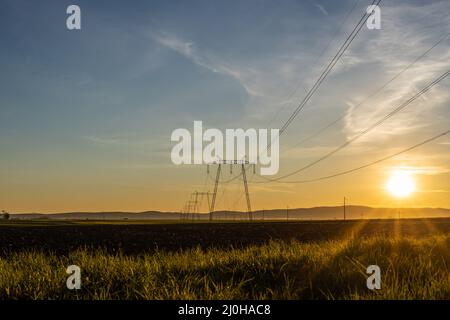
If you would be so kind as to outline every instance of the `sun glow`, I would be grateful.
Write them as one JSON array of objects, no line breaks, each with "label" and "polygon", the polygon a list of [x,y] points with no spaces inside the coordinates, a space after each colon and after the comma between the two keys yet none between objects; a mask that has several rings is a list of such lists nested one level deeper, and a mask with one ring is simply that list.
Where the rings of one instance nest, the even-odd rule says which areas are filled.
[{"label": "sun glow", "polygon": [[415,183],[411,172],[399,169],[395,169],[391,174],[387,182],[386,187],[390,194],[396,197],[400,198],[404,198],[410,196],[415,190]]}]

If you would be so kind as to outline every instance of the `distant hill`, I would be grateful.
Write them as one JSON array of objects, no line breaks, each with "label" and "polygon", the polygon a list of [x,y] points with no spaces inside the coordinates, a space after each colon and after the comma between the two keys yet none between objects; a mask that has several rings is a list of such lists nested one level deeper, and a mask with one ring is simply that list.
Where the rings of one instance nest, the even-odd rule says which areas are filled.
[{"label": "distant hill", "polygon": [[180,213],[171,212],[149,211],[144,212],[75,212],[59,213],[47,214],[37,213],[15,214],[11,214],[11,219],[55,219],[78,220],[83,220],[87,219],[92,220],[122,220],[126,219],[135,220],[146,220],[150,219],[163,220],[180,219]]},{"label": "distant hill", "polygon": [[[181,214],[177,212],[144,211],[146,212],[73,212],[48,214],[36,213],[11,214],[11,219],[55,219],[80,220],[180,220]],[[440,208],[375,208],[364,206],[346,206],[346,219],[385,219],[401,217],[402,218],[416,218],[427,217],[431,218],[440,217],[450,217],[450,209]],[[288,218],[291,220],[326,220],[343,219],[344,211],[342,206],[334,206],[332,207],[294,208],[287,211],[284,209],[260,210],[253,212],[254,219],[279,220],[285,220]],[[247,212],[218,211],[213,213],[214,219],[247,219]],[[200,213],[202,214],[190,215],[191,218],[205,220],[210,216],[206,213]]]}]

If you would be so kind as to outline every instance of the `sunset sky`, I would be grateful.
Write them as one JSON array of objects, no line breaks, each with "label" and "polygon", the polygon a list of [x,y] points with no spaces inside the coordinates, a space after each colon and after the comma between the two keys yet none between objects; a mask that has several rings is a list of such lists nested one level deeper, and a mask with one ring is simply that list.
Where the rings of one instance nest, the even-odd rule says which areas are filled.
[{"label": "sunset sky", "polygon": [[[12,212],[117,211],[179,210],[192,191],[212,191],[215,167],[207,178],[205,165],[174,166],[170,158],[172,131],[178,128],[193,129],[193,120],[201,120],[207,128],[280,128],[297,106],[358,21],[371,1],[367,0],[243,1],[78,1],[34,1],[6,0],[1,3],[0,28],[0,208]],[[450,36],[443,41],[405,72],[362,105],[355,107],[438,41],[450,31],[450,1],[382,1],[380,31],[364,27],[310,101],[280,138],[280,175],[293,171],[321,157],[380,119],[450,68]],[[304,184],[254,183],[262,180],[248,171],[253,209],[341,205],[344,195],[350,204],[375,206],[450,207],[450,134],[410,152],[360,171],[328,180]],[[407,148],[450,128],[450,75],[398,114],[330,158],[286,180],[312,179],[357,167]],[[217,209],[245,210],[241,180],[219,186]],[[386,188],[389,178],[400,169],[408,172],[414,181],[416,190],[401,200]],[[81,6],[82,30],[69,31],[66,27],[66,9],[71,3]],[[342,115],[342,120],[319,136],[300,144],[302,140]],[[223,171],[224,181],[231,176],[227,166]]]}]

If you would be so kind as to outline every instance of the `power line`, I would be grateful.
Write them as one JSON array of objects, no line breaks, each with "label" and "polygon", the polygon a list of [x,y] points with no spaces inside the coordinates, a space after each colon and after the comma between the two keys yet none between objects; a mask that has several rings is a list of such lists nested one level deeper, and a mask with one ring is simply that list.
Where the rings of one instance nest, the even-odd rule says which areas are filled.
[{"label": "power line", "polygon": [[[322,57],[328,50],[331,44],[339,33],[345,23],[353,12],[360,0],[356,0],[354,4],[347,13],[344,19],[340,24],[328,42],[314,62],[312,67],[311,70],[314,70],[317,64]],[[302,83],[298,83],[294,91],[290,94],[288,98],[281,108],[278,109],[266,127],[270,127],[271,125],[282,111],[286,108],[291,101],[291,100],[297,93],[300,88],[301,84]]]},{"label": "power line", "polygon": [[290,173],[286,174],[274,179],[263,177],[267,182],[277,181],[296,174],[309,168],[326,159],[330,157],[334,154],[343,149],[370,131],[377,127],[397,113],[405,108],[419,97],[428,91],[434,86],[444,79],[450,74],[450,70],[448,70],[440,76],[434,80],[421,90],[409,99],[397,107],[392,111],[382,118],[364,130],[360,132],[355,136],[338,147],[320,158]]},{"label": "power line", "polygon": [[450,129],[439,134],[421,142],[396,153],[358,167],[352,169],[321,177],[317,178],[304,180],[288,181],[276,181],[282,183],[292,183],[296,184],[305,183],[315,182],[319,181],[333,178],[351,173],[377,164],[395,157],[402,154],[410,151],[431,142],[446,135],[450,133]]},{"label": "power line", "polygon": [[[298,114],[304,107],[317,90],[339,60],[353,41],[360,31],[364,25],[371,14],[364,10],[364,14],[355,26],[352,31],[347,37],[344,42],[329,63],[322,72],[319,77],[303,99],[291,115],[285,122],[279,131],[279,135],[276,139],[283,134]],[[373,0],[371,6],[375,5],[378,6],[382,0]],[[273,140],[270,140],[265,150],[270,150]]]},{"label": "power line", "polygon": [[[320,86],[330,72],[349,46],[354,39],[360,31],[363,26],[370,15],[365,10],[364,14],[359,21],[352,31],[348,36],[335,55],[311,88],[295,110],[289,118],[285,122],[280,130],[280,135],[284,133],[288,127],[310,99]],[[378,5],[382,0],[373,0],[372,5]]]},{"label": "power line", "polygon": [[[353,41],[354,39],[360,31],[371,14],[366,11],[365,10],[363,15],[346,39],[337,52],[323,71],[319,77],[295,110],[281,128],[279,132],[279,136],[275,139],[279,139],[279,138],[298,114],[303,108],[317,90],[321,84],[325,79]],[[373,0],[371,6],[375,5],[378,6],[382,0]],[[270,150],[273,140],[270,140],[265,150]],[[238,178],[236,175],[231,181]],[[260,154],[263,152],[261,150]]]},{"label": "power line", "polygon": [[[364,14],[355,26],[352,31],[347,37],[344,42],[329,63],[322,72],[319,77],[303,99],[291,115],[284,123],[279,132],[279,136],[280,136],[285,132],[288,127],[304,107],[320,86],[336,64],[342,56],[358,34],[364,25],[371,14],[364,10]],[[375,5],[378,6],[382,0],[373,0],[371,6]],[[271,140],[265,150],[270,150],[271,145],[273,141]],[[275,139],[280,139],[278,137]]]},{"label": "power line", "polygon": [[[447,33],[442,37],[428,49],[400,71],[389,80],[370,94],[353,108],[353,110],[357,109],[362,105],[366,103],[369,99],[376,95],[380,92],[407,70],[424,57],[432,50],[448,37],[450,33]],[[287,149],[284,152],[298,146],[303,144],[308,141],[316,137],[324,132],[337,123],[341,120],[345,118],[345,114],[329,123],[313,134],[302,140],[298,143]]]}]

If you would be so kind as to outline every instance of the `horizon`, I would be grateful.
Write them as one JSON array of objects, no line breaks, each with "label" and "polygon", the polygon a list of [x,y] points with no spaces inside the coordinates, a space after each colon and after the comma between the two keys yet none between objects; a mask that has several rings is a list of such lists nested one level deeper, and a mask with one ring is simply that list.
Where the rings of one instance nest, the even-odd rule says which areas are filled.
[{"label": "horizon", "polygon": [[[165,211],[155,210],[133,211],[127,211],[108,210],[104,211],[75,211],[53,212],[40,212],[36,211],[24,212],[7,212],[12,215],[31,214],[40,214],[44,215],[59,214],[75,213],[84,214],[108,213],[112,214],[119,213],[131,214],[148,213],[174,213],[178,214],[182,211]],[[425,209],[426,210],[450,210],[450,208],[440,207],[382,207],[370,206],[355,204],[346,204],[345,207],[347,208],[358,207],[362,207],[370,209],[402,210],[408,209],[415,210]],[[324,208],[343,208],[345,205],[331,205],[329,206],[298,207],[289,208],[288,211],[300,210],[304,210]],[[265,211],[282,211],[284,212],[288,209],[284,208],[266,208],[262,209],[258,209],[251,212],[255,213],[259,213]],[[245,214],[247,213],[244,209],[243,211],[231,210],[216,210],[212,213],[228,212],[233,213],[241,213]],[[191,214],[201,215],[205,215],[210,212],[197,212]]]}]

